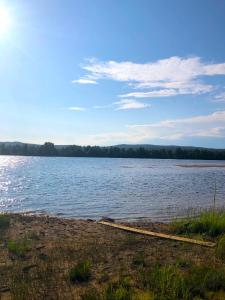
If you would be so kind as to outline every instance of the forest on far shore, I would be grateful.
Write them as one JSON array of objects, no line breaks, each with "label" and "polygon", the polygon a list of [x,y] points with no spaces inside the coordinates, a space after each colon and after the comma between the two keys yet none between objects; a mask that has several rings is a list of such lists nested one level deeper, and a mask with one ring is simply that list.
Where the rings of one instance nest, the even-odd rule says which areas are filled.
[{"label": "forest on far shore", "polygon": [[158,149],[145,148],[140,145],[140,147],[136,147],[128,146],[124,147],[116,146],[105,147],[95,146],[84,146],[72,145],[64,146],[54,145],[53,143],[47,142],[42,145],[31,144],[21,143],[5,143],[1,142],[0,145],[0,155],[12,155],[35,156],[46,156],[79,157],[102,157],[125,158],[150,158],[173,159],[193,159],[216,160],[225,160],[225,149],[213,149],[192,147],[166,146],[162,146]]}]

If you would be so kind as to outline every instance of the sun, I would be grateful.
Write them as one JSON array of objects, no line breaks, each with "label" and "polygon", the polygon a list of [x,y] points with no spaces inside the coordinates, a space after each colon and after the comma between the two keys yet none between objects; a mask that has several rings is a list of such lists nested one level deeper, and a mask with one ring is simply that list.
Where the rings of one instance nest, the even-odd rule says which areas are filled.
[{"label": "sun", "polygon": [[8,9],[6,7],[2,6],[0,6],[0,37],[6,35],[9,31],[11,27],[12,23],[12,19]]}]

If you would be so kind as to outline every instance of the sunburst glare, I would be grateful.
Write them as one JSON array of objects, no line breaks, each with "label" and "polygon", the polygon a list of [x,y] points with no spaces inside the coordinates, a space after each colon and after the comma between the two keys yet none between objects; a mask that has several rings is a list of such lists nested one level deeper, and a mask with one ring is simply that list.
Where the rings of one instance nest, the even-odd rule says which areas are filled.
[{"label": "sunburst glare", "polygon": [[2,5],[0,5],[0,38],[6,36],[9,32],[12,26],[13,20],[12,22],[12,17],[9,10],[6,6]]}]

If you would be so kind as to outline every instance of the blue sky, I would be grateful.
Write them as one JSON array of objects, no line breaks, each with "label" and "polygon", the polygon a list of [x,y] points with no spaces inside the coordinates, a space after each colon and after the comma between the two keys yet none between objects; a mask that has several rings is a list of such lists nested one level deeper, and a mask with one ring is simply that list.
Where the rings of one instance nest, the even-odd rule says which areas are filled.
[{"label": "blue sky", "polygon": [[19,141],[39,143],[51,141],[57,144],[110,145],[121,143],[138,143],[190,145],[225,148],[225,0],[173,0],[169,1],[165,0],[81,0],[16,0],[0,1],[0,11],[6,12],[10,22],[2,32],[0,19],[0,141]]}]

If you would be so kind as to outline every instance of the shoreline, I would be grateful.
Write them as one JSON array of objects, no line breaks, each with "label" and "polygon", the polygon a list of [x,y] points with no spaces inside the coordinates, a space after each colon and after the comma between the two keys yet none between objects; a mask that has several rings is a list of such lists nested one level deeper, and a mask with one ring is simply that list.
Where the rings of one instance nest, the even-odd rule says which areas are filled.
[{"label": "shoreline", "polygon": [[33,155],[12,154],[11,154],[0,154],[0,157],[22,157],[41,158],[63,158],[74,159],[78,158],[91,159],[95,158],[96,159],[136,159],[145,160],[143,159],[150,160],[170,160],[174,161],[178,160],[181,161],[185,160],[188,161],[203,161],[210,162],[208,161],[217,162],[225,162],[225,159],[223,158],[212,158],[208,159],[202,158],[190,158],[168,157],[162,158],[164,157],[128,157],[120,156],[116,157],[114,156],[61,156]]},{"label": "shoreline", "polygon": [[[180,216],[164,217],[154,217],[156,218],[151,217],[123,218],[113,218],[110,216],[103,216],[95,218],[89,217],[80,217],[66,216],[63,214],[58,215],[58,214],[31,211],[24,211],[26,212],[21,211],[17,212],[18,211],[0,211],[0,215],[15,216],[20,216],[36,218],[38,219],[43,217],[44,218],[49,218],[67,221],[88,222],[96,223],[96,224],[100,221],[104,219],[109,219],[113,220],[113,222],[121,224],[128,224],[132,226],[134,224],[140,224],[140,225],[144,223],[147,224],[165,224],[167,225],[176,220],[180,220],[185,218],[189,216],[189,212],[191,212],[194,210],[187,210],[187,212],[179,215]],[[200,211],[196,214],[190,214],[193,215],[197,215],[201,212]]]},{"label": "shoreline", "polygon": [[[67,221],[87,221],[95,223],[103,219],[112,219],[115,223],[117,222],[123,224],[140,224],[144,223],[151,224],[168,224],[172,222],[177,220],[181,220],[191,216],[192,217],[196,217],[203,211],[209,211],[213,209],[213,206],[207,206],[209,207],[199,208],[200,207],[195,208],[191,207],[184,210],[178,210],[176,215],[172,214],[171,216],[153,217],[154,216],[145,217],[141,217],[131,218],[127,217],[121,218],[115,218],[111,216],[105,215],[99,216],[94,218],[90,216],[85,217],[79,216],[68,216],[62,213],[51,213],[43,211],[36,211],[32,210],[26,211],[0,211],[0,215],[24,216],[41,218],[42,217],[59,219]],[[218,211],[225,210],[225,205],[220,205],[215,209]]]},{"label": "shoreline", "polygon": [[215,164],[211,163],[213,164],[178,164],[175,166],[186,168],[218,168],[216,167],[221,168],[225,168],[225,164],[221,165],[219,164]]}]

